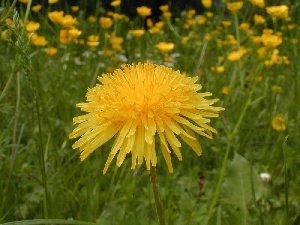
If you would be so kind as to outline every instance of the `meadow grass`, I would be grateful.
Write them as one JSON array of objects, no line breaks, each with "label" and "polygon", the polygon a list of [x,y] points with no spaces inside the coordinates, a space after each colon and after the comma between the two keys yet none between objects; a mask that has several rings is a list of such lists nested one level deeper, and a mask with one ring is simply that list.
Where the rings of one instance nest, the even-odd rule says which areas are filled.
[{"label": "meadow grass", "polygon": [[[1,185],[0,200],[0,224],[158,224],[153,194],[149,180],[149,173],[143,165],[131,171],[129,159],[119,168],[112,164],[106,175],[101,174],[113,142],[107,143],[81,163],[79,159],[79,152],[72,149],[73,140],[69,140],[69,135],[74,128],[72,121],[74,117],[82,114],[75,104],[85,101],[86,88],[96,86],[98,76],[111,72],[122,64],[150,61],[177,69],[191,77],[198,76],[204,90],[213,93],[213,97],[220,99],[217,105],[226,108],[211,124],[219,131],[212,141],[198,136],[204,152],[197,158],[190,148],[182,144],[183,161],[173,158],[174,173],[169,173],[160,153],[157,168],[157,175],[167,224],[236,224],[283,225],[300,223],[300,176],[298,170],[300,165],[299,86],[299,31],[300,11],[298,2],[289,5],[289,16],[285,18],[276,18],[267,13],[265,8],[260,8],[245,0],[241,9],[235,13],[228,11],[225,3],[217,9],[208,9],[201,15],[196,15],[192,9],[187,9],[178,17],[170,19],[164,16],[159,24],[148,24],[148,29],[144,30],[144,19],[138,16],[132,20],[113,13],[96,11],[94,17],[89,17],[83,8],[75,9],[65,8],[65,14],[69,14],[78,22],[53,22],[48,16],[54,4],[38,12],[31,11],[31,1],[18,10],[14,10],[3,20],[11,4],[7,1],[1,5],[0,76],[0,181]],[[36,32],[39,38],[30,32],[28,40],[26,21],[39,22],[40,26]],[[111,17],[112,25],[106,28],[99,24],[99,17]],[[145,31],[139,38],[128,31],[138,29]],[[266,20],[260,24],[253,19],[254,14],[260,15]],[[157,46],[162,41],[173,45],[162,44],[161,50]],[[260,173],[268,173],[272,178],[265,178]],[[49,47],[53,47],[58,51],[51,54]],[[67,30],[63,36],[60,30]]]}]

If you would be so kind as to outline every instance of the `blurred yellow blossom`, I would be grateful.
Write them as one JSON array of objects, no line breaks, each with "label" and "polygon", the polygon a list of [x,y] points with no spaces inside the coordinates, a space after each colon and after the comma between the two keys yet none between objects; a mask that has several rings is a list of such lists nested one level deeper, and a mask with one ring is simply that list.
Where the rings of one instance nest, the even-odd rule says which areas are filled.
[{"label": "blurred yellow blossom", "polygon": [[89,34],[88,39],[86,43],[89,47],[95,47],[99,45],[100,44],[99,40],[99,36],[97,35],[90,35]]},{"label": "blurred yellow blossom", "polygon": [[31,9],[32,11],[36,13],[41,10],[42,6],[41,4],[38,4],[31,7]]},{"label": "blurred yellow blossom", "polygon": [[63,11],[52,11],[54,12],[49,12],[48,15],[48,17],[50,20],[51,21],[54,23],[58,24],[62,21],[64,13]]},{"label": "blurred yellow blossom", "polygon": [[146,6],[141,6],[136,8],[138,15],[143,16],[141,17],[145,17],[151,15],[151,8],[150,8]]},{"label": "blurred yellow blossom", "polygon": [[48,4],[53,4],[58,2],[60,0],[48,0]]},{"label": "blurred yellow blossom", "polygon": [[272,128],[277,131],[281,131],[286,130],[286,123],[283,117],[279,115],[276,115],[272,120]]},{"label": "blurred yellow blossom", "polygon": [[64,16],[60,19],[59,24],[63,27],[67,29],[73,28],[75,24],[76,26],[77,22],[77,18],[75,18],[71,15],[66,15]]},{"label": "blurred yellow blossom", "polygon": [[111,2],[110,5],[114,7],[116,7],[120,6],[121,2],[121,0],[115,0]]},{"label": "blurred yellow blossom", "polygon": [[282,37],[277,35],[269,34],[262,34],[261,39],[263,45],[268,48],[274,48],[278,46],[282,43]]},{"label": "blurred yellow blossom", "polygon": [[71,30],[66,29],[62,29],[61,28],[60,33],[59,39],[60,43],[65,44],[70,43],[73,39],[74,38],[71,32],[69,31]]},{"label": "blurred yellow blossom", "polygon": [[173,50],[174,46],[174,43],[163,42],[160,42],[154,46],[163,53],[167,53]]},{"label": "blurred yellow blossom", "polygon": [[74,6],[76,5],[72,6],[71,7],[72,12],[77,12],[79,10],[79,6]]},{"label": "blurred yellow blossom", "polygon": [[227,57],[228,60],[234,62],[239,61],[242,57],[244,54],[241,50],[237,50],[239,51],[233,51],[230,53],[229,54]]},{"label": "blurred yellow blossom", "polygon": [[165,12],[163,12],[163,17],[167,19],[171,19],[172,15],[172,13],[167,11]]},{"label": "blurred yellow blossom", "polygon": [[50,56],[57,54],[58,51],[57,48],[53,47],[48,47],[46,50],[47,55],[51,55]]},{"label": "blurred yellow blossom", "polygon": [[207,9],[212,7],[212,0],[201,0],[202,5],[206,8],[207,8]]},{"label": "blurred yellow blossom", "polygon": [[122,49],[122,45],[121,45],[123,41],[123,38],[121,37],[117,37],[119,36],[112,35],[109,40],[112,47],[114,49],[117,51],[123,50]]},{"label": "blurred yellow blossom", "polygon": [[263,0],[250,0],[250,1],[252,4],[261,8],[264,8],[265,5],[265,1]]},{"label": "blurred yellow blossom", "polygon": [[265,18],[263,16],[256,14],[254,16],[254,20],[255,24],[264,24],[265,22]]},{"label": "blurred yellow blossom", "polygon": [[271,88],[272,91],[276,93],[281,93],[282,91],[282,87],[278,85],[272,85]]},{"label": "blurred yellow blossom", "polygon": [[169,5],[162,5],[158,8],[163,12],[168,12],[169,10]]},{"label": "blurred yellow blossom", "polygon": [[265,58],[266,54],[267,54],[267,50],[266,47],[259,47],[261,48],[257,49],[257,53],[260,58]]},{"label": "blurred yellow blossom", "polygon": [[20,2],[26,4],[28,4],[28,0],[17,0]]},{"label": "blurred yellow blossom", "polygon": [[220,23],[225,27],[228,27],[233,23],[229,20],[224,20]]},{"label": "blurred yellow blossom", "polygon": [[240,24],[239,27],[241,30],[245,31],[249,31],[250,27],[250,24],[246,22],[244,22]]},{"label": "blurred yellow blossom", "polygon": [[228,86],[226,86],[222,87],[222,91],[221,89],[222,94],[227,95],[229,94],[230,90]]},{"label": "blurred yellow blossom", "polygon": [[39,46],[43,46],[47,45],[48,42],[47,41],[45,37],[44,36],[34,35],[32,37],[32,41],[33,45]]},{"label": "blurred yellow blossom", "polygon": [[205,24],[205,23],[207,19],[205,16],[201,15],[200,14],[197,18],[197,24],[201,25]]},{"label": "blurred yellow blossom", "polygon": [[96,17],[91,15],[88,17],[88,21],[91,23],[95,23],[96,21]]},{"label": "blurred yellow blossom", "polygon": [[129,32],[132,36],[136,37],[140,37],[144,35],[145,34],[145,30],[141,29],[138,29],[134,30],[129,30]]},{"label": "blurred yellow blossom", "polygon": [[287,18],[288,16],[289,10],[288,6],[284,5],[279,5],[281,6],[274,6],[266,7],[266,9],[267,13],[276,18]]},{"label": "blurred yellow blossom", "polygon": [[30,33],[33,32],[37,31],[40,27],[40,23],[39,22],[29,21],[28,21],[26,25],[26,31]]},{"label": "blurred yellow blossom", "polygon": [[100,22],[100,26],[105,29],[106,29],[110,28],[113,24],[113,20],[109,17],[100,17],[99,22]]},{"label": "blurred yellow blossom", "polygon": [[211,12],[206,12],[206,13],[207,18],[211,18],[215,15]]},{"label": "blurred yellow blossom", "polygon": [[243,1],[238,1],[236,2],[230,2],[226,3],[227,9],[232,12],[236,12],[240,10],[243,6]]},{"label": "blurred yellow blossom", "polygon": [[223,66],[216,66],[215,71],[219,74],[223,73],[225,71],[225,67]]},{"label": "blurred yellow blossom", "polygon": [[256,44],[260,44],[261,42],[261,36],[251,36],[251,38],[252,42]]}]

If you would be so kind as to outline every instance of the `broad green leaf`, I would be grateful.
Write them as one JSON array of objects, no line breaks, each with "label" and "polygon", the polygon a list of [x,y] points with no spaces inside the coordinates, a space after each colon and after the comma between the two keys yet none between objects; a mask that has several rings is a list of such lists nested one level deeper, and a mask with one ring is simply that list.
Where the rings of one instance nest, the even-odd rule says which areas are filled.
[{"label": "broad green leaf", "polygon": [[248,208],[255,195],[255,199],[262,194],[262,187],[263,189],[262,183],[256,170],[247,159],[235,152],[233,159],[228,163],[228,173],[223,184],[222,194],[221,199],[222,203],[230,205],[234,208],[238,209],[240,211],[239,215],[243,218],[244,224],[247,224]]}]

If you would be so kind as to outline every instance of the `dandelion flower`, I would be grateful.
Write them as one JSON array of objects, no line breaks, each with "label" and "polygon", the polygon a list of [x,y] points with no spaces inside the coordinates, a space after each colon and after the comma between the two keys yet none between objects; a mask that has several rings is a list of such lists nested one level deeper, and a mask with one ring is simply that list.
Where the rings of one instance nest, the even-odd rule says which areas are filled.
[{"label": "dandelion flower", "polygon": [[145,159],[147,169],[157,165],[156,142],[160,143],[161,151],[170,172],[174,172],[171,161],[171,154],[175,154],[179,160],[183,159],[180,151],[181,143],[178,138],[186,143],[195,151],[197,155],[201,155],[202,149],[196,138],[195,132],[212,140],[212,133],[218,132],[209,125],[210,117],[218,117],[220,110],[224,110],[224,108],[212,106],[218,99],[205,99],[212,94],[210,92],[198,93],[202,86],[196,83],[197,77],[191,78],[162,65],[157,65],[149,62],[132,65],[125,64],[111,74],[104,74],[97,79],[102,83],[88,89],[86,96],[87,101],[76,105],[88,114],[74,117],[74,123],[78,125],[68,137],[73,138],[81,137],[72,145],[74,149],[79,148],[81,161],[85,159],[98,148],[114,137],[115,141],[106,162],[103,172],[105,174],[113,159],[117,155],[116,165],[120,167],[127,154],[131,154],[132,164],[131,169],[142,164]]}]

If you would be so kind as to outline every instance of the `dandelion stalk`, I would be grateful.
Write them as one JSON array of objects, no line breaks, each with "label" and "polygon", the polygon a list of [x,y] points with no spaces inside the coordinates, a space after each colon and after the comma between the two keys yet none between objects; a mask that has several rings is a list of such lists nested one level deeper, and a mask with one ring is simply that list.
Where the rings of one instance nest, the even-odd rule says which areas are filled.
[{"label": "dandelion stalk", "polygon": [[163,205],[162,203],[160,194],[157,179],[156,168],[152,166],[151,165],[150,172],[150,179],[152,184],[154,197],[155,201],[155,202],[157,213],[158,218],[159,222],[160,225],[166,225],[165,217],[164,214]]}]

